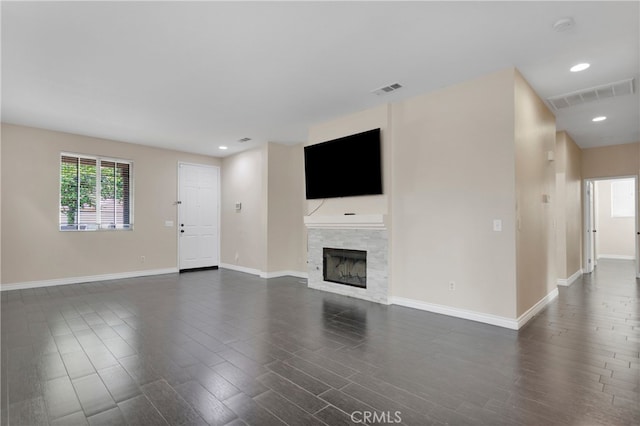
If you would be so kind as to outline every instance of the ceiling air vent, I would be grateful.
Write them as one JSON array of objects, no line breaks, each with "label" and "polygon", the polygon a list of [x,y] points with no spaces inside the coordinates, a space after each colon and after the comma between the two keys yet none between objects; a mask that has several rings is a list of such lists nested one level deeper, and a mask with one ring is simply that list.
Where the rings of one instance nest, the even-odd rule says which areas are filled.
[{"label": "ceiling air vent", "polygon": [[246,137],[239,139],[238,142],[243,143],[247,142],[251,140],[251,138],[247,137]]},{"label": "ceiling air vent", "polygon": [[552,97],[546,100],[555,111],[579,105],[604,99],[632,94],[634,93],[634,79],[632,78],[616,82],[590,88]]},{"label": "ceiling air vent", "polygon": [[389,85],[372,91],[372,93],[377,95],[380,96],[384,95],[399,89],[403,87],[400,83],[394,83]]}]

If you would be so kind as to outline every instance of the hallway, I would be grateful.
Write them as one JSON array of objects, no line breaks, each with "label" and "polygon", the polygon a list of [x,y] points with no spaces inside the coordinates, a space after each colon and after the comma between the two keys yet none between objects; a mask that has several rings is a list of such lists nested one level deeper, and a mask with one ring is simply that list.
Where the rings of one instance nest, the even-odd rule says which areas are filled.
[{"label": "hallway", "polygon": [[600,259],[592,274],[586,274],[569,287],[559,287],[559,298],[521,331],[521,337],[538,343],[538,351],[531,352],[537,359],[537,365],[544,368],[537,377],[558,385],[544,388],[552,391],[543,398],[550,400],[565,401],[568,412],[573,409],[591,411],[585,405],[590,405],[598,399],[600,403],[610,401],[614,407],[626,408],[634,413],[633,421],[617,416],[615,410],[599,412],[600,408],[589,412],[602,423],[617,424],[638,424],[640,420],[640,361],[638,357],[640,348],[640,287],[635,278],[635,262],[630,260]]}]

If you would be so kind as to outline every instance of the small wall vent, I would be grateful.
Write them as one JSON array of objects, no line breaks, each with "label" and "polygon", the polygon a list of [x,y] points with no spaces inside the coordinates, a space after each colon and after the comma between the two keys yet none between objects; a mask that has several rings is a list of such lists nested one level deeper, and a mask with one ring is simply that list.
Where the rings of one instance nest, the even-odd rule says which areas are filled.
[{"label": "small wall vent", "polygon": [[400,83],[394,83],[387,86],[382,87],[371,92],[372,93],[379,96],[385,95],[399,89],[403,87]]},{"label": "small wall vent", "polygon": [[616,97],[633,94],[635,89],[634,84],[634,79],[632,78],[612,83],[581,90],[551,97],[547,99],[548,104],[556,111],[575,106],[608,98]]},{"label": "small wall vent", "polygon": [[251,140],[251,138],[247,137],[246,137],[239,139],[238,142],[243,143],[247,142]]}]

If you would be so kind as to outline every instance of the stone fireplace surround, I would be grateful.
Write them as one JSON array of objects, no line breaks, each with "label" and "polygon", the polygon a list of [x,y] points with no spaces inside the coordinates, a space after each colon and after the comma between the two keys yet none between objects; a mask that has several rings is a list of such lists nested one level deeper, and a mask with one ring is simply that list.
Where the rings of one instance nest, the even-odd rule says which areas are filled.
[{"label": "stone fireplace surround", "polygon": [[[371,301],[384,304],[389,304],[389,266],[388,257],[389,251],[386,221],[386,215],[374,215],[314,216],[307,216],[303,219],[308,230],[308,287]],[[323,281],[323,248],[331,248],[367,251],[367,288],[360,288],[331,282]]]}]

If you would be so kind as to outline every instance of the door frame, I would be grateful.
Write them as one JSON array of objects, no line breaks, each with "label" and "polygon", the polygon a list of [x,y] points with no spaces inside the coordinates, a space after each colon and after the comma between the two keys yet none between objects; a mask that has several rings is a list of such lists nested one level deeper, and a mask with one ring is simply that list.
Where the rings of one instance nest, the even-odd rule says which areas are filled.
[{"label": "door frame", "polygon": [[211,168],[216,170],[217,178],[217,198],[216,202],[217,206],[216,211],[217,216],[218,238],[218,268],[221,260],[221,172],[221,167],[216,165],[188,162],[182,161],[178,161],[176,169],[176,204],[175,202],[176,212],[175,216],[176,218],[176,238],[177,268],[180,272],[181,261],[180,252],[180,220],[181,211],[180,207],[181,201],[180,186],[180,168],[184,165]]},{"label": "door frame", "polygon": [[594,221],[593,215],[594,197],[594,191],[595,185],[593,179],[584,179],[583,194],[584,199],[583,212],[583,267],[584,273],[589,273],[593,272],[596,259],[590,259],[592,252],[594,258],[596,257],[594,248],[593,235],[591,227]]},{"label": "door frame", "polygon": [[[640,279],[640,237],[639,233],[640,227],[638,214],[639,214],[639,175],[624,175],[622,176],[617,176],[593,178],[588,178],[583,180],[583,238],[583,270],[587,273],[591,273],[596,264],[597,259],[593,259],[593,265],[589,272],[587,268],[589,256],[589,251],[594,243],[593,234],[589,227],[589,223],[595,209],[594,195],[595,189],[595,183],[598,181],[622,179],[634,179],[635,194],[635,277]],[[589,183],[594,188],[589,195]],[[593,246],[594,257],[595,258],[597,254],[594,247]],[[592,211],[590,207],[594,208]]]}]

